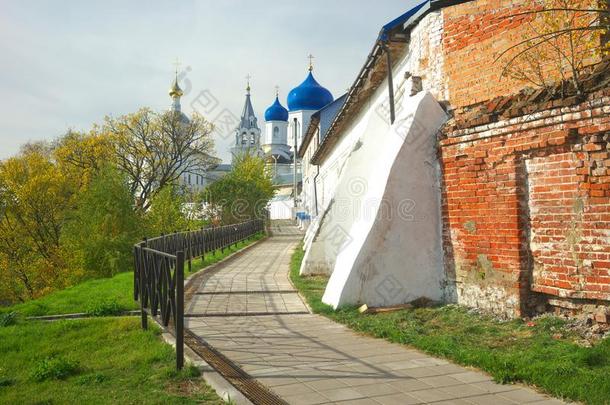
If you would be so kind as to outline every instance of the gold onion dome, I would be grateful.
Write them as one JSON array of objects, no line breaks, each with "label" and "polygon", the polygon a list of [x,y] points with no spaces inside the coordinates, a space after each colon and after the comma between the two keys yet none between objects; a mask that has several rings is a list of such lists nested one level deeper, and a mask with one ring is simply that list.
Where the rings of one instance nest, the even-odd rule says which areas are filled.
[{"label": "gold onion dome", "polygon": [[183,92],[181,88],[180,88],[176,79],[173,84],[169,91],[169,95],[172,97],[181,97],[183,94]]}]

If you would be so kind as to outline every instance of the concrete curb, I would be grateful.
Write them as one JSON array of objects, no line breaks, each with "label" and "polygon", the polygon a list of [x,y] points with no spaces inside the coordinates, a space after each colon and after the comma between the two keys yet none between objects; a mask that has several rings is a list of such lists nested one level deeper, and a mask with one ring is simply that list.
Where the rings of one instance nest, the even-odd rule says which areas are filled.
[{"label": "concrete curb", "polygon": [[[292,286],[294,290],[300,298],[303,303],[309,312],[309,314],[314,314],[314,312],[310,306],[306,298],[301,292],[295,285],[291,277],[292,269],[290,266],[288,273],[288,280]],[[292,262],[292,257],[298,249],[302,249],[299,243],[293,250],[290,257]],[[301,242],[303,241],[302,239]]]},{"label": "concrete curb", "polygon": [[40,316],[33,316],[24,318],[29,321],[53,321],[67,319],[81,319],[92,318],[113,317],[132,316],[136,316],[140,315],[140,310],[131,310],[129,311],[123,311],[118,314],[114,315],[108,315],[98,316],[85,313],[60,314]]},{"label": "concrete curb", "polygon": [[[203,359],[198,355],[187,345],[185,345],[184,355],[186,359],[200,370],[202,379],[211,387],[215,390],[218,395],[225,401],[232,401],[239,405],[253,405],[253,403],[240,392],[220,374]],[[175,347],[175,339],[173,335],[165,331],[162,335],[165,342]]]}]

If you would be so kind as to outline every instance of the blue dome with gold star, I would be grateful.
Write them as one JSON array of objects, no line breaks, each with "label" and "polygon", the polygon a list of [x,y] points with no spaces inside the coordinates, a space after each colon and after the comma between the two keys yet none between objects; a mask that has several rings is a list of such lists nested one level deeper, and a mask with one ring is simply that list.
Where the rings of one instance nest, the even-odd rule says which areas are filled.
[{"label": "blue dome with gold star", "polygon": [[288,110],[282,106],[277,96],[276,97],[275,102],[266,110],[264,116],[266,121],[288,121]]},{"label": "blue dome with gold star", "polygon": [[310,71],[305,81],[295,88],[290,91],[287,98],[288,107],[290,111],[307,110],[318,110],[329,104],[334,100],[330,91],[320,85],[315,79],[311,71]]}]

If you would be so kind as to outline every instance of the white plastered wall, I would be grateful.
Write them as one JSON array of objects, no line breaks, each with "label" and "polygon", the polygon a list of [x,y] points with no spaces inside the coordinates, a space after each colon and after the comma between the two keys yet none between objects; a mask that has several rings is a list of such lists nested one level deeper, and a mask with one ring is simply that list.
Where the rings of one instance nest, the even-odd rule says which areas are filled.
[{"label": "white plastered wall", "polygon": [[[332,275],[323,298],[325,302],[335,306],[365,302],[370,305],[383,305],[402,302],[422,296],[438,300],[442,297],[443,272],[441,237],[440,192],[437,161],[429,155],[423,161],[414,146],[413,138],[434,144],[437,129],[447,119],[436,99],[447,99],[446,84],[442,76],[442,12],[434,12],[427,15],[411,32],[411,42],[402,59],[394,70],[397,117],[396,124],[409,115],[418,115],[425,125],[417,125],[418,137],[411,136],[412,127],[401,122],[401,128],[391,127],[387,115],[387,81],[382,84],[347,128],[339,135],[340,139],[321,165],[317,182],[319,215],[308,229],[305,240],[305,256],[301,269],[301,274],[324,273]],[[424,92],[412,97],[405,90],[405,72],[422,78]]]},{"label": "white plastered wall", "polygon": [[[407,302],[423,296],[433,300],[441,300],[443,295],[444,275],[441,230],[439,169],[434,146],[438,129],[446,120],[446,114],[430,93],[423,92],[404,99],[405,104],[392,127],[376,114],[370,117],[367,130],[359,141],[359,148],[352,152],[337,186],[333,205],[346,200],[345,206],[331,207],[318,235],[325,235],[324,244],[327,251],[333,248],[336,253],[331,275],[323,299],[325,303],[338,307],[343,305],[365,303],[371,307]],[[374,165],[366,164],[376,156]]]}]

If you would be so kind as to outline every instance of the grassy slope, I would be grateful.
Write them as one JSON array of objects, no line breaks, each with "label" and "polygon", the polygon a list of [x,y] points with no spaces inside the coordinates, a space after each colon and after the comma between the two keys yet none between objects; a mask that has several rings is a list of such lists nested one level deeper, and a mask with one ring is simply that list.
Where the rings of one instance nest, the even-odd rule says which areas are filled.
[{"label": "grassy slope", "polygon": [[[180,373],[175,372],[175,351],[158,337],[160,330],[154,324],[149,331],[141,331],[138,318],[100,318],[51,322],[25,322],[0,329],[0,403],[11,404],[91,403],[100,404],[122,403],[127,404],[202,403],[224,403],[201,379],[195,378],[198,374],[196,368],[188,367]],[[51,373],[61,371],[61,364],[71,364],[77,367],[61,379],[51,378],[38,382],[33,373],[43,369],[44,360],[54,359],[54,366],[44,369]]]},{"label": "grassy slope", "polygon": [[303,254],[302,249],[297,249],[292,258],[291,277],[295,285],[307,299],[314,312],[320,313],[357,331],[398,343],[411,345],[431,354],[450,359],[462,365],[475,366],[488,372],[499,382],[523,382],[534,385],[553,395],[594,404],[610,404],[610,338],[591,348],[581,347],[573,342],[577,337],[562,331],[563,320],[551,317],[538,319],[534,327],[528,327],[523,321],[499,322],[491,318],[470,314],[464,309],[452,305],[434,308],[421,308],[374,315],[362,315],[354,308],[346,308],[336,311],[320,301],[327,281],[326,277],[300,277],[298,273]]},{"label": "grassy slope", "polygon": [[[125,310],[139,309],[138,305],[133,298],[133,272],[119,273],[111,278],[90,280],[69,288],[55,292],[41,298],[9,307],[0,308],[0,313],[16,311],[23,316],[36,316],[83,312],[89,312],[102,305],[113,304],[114,308]],[[212,254],[206,255],[205,260],[197,259],[192,262],[192,272],[197,271],[224,258],[234,252],[263,237],[260,233],[250,239],[228,249],[223,252],[217,251]],[[184,267],[188,272],[188,266]]]},{"label": "grassy slope", "polygon": [[[58,403],[132,404],[199,403],[224,403],[201,379],[196,378],[197,370],[191,367],[180,373],[175,373],[175,351],[158,337],[160,330],[152,323],[149,331],[141,331],[139,318],[133,317],[96,318],[50,322],[23,321],[23,316],[86,312],[99,307],[100,302],[113,303],[121,309],[136,309],[136,304],[133,300],[133,272],[119,274],[112,278],[92,280],[29,302],[5,308],[1,312],[17,311],[21,315],[17,324],[0,328],[0,404],[9,403],[45,404]],[[193,261],[192,272],[197,271],[262,238],[260,234],[227,250]],[[65,371],[68,375],[61,379],[51,378],[40,382],[34,377],[35,372],[45,370],[51,373]]]}]

